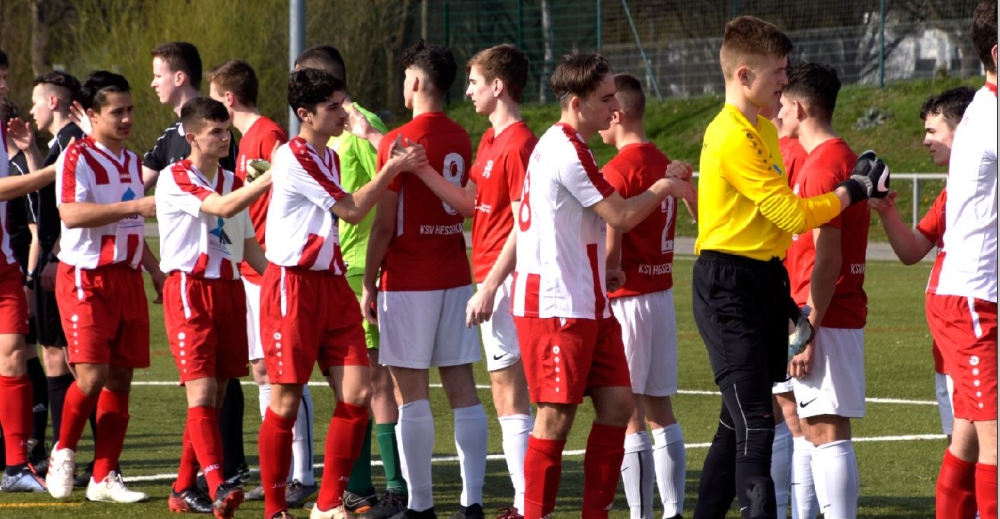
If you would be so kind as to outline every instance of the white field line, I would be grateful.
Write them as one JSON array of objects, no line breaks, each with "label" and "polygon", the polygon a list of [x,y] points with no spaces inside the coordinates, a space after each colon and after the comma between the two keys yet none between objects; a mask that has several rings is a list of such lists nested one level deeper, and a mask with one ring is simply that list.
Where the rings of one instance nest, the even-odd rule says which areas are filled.
[{"label": "white field line", "polygon": [[[910,441],[937,440],[947,438],[942,434],[923,434],[919,435],[887,436],[854,438],[853,442],[889,442]],[[177,478],[177,473],[158,474],[126,477],[124,481],[129,482],[171,481]],[[443,463],[452,463],[460,461],[457,456],[438,456],[432,458],[432,463],[438,464]],[[567,450],[563,452],[563,457],[578,457],[584,454],[585,450]],[[710,443],[685,444],[685,449],[704,449],[710,447]],[[488,454],[487,460],[504,460],[504,454]],[[382,462],[378,460],[372,460],[372,466],[382,466]],[[316,463],[315,468],[322,468],[324,463]],[[257,473],[259,470],[255,468],[250,471]]]},{"label": "white field line", "polygon": [[[930,400],[915,400],[888,398],[879,398],[874,397],[865,399],[867,403],[887,404],[918,405],[936,406],[938,402]],[[133,381],[132,386],[165,386],[180,387],[178,381]],[[684,395],[713,396],[718,396],[721,394],[715,391],[695,390],[679,390],[678,393]],[[308,386],[327,386],[326,382],[316,381],[311,381]],[[476,385],[476,390],[486,390],[490,389],[490,385]],[[244,386],[250,386],[257,385],[252,381],[244,380],[240,382]],[[442,388],[442,384],[430,384],[430,388]]]}]

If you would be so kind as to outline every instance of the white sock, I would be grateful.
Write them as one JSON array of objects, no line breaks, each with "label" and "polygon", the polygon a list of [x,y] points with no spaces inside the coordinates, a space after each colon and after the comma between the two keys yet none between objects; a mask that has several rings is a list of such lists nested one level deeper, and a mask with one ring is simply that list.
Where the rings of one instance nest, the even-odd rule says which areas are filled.
[{"label": "white sock", "polygon": [[819,512],[819,505],[817,500],[812,471],[812,454],[815,447],[803,436],[793,438],[791,482],[791,507],[793,519],[816,519]]},{"label": "white sock", "polygon": [[814,447],[812,458],[812,470],[821,511],[825,519],[836,519],[853,518],[857,516],[857,506],[859,490],[859,477],[852,440],[841,440]]},{"label": "white sock", "polygon": [[664,509],[663,517],[668,519],[680,515],[683,511],[685,493],[686,463],[686,453],[683,435],[679,424],[675,423],[663,428],[652,431],[654,443],[653,452],[657,486],[661,497],[661,502]]},{"label": "white sock", "polygon": [[396,432],[402,474],[408,486],[408,508],[417,511],[423,511],[433,507],[432,480],[431,466],[435,435],[433,418],[428,400],[424,399],[401,405],[399,409],[399,414]]},{"label": "white sock", "polygon": [[291,480],[297,480],[304,485],[315,485],[313,466],[313,453],[314,407],[308,385],[304,385],[296,422],[293,430],[292,461],[289,473]]},{"label": "white sock", "polygon": [[258,395],[261,418],[263,420],[267,409],[269,406],[271,399],[271,388],[270,384],[257,385],[258,389]]},{"label": "white sock", "polygon": [[646,431],[626,435],[624,444],[625,452],[622,463],[621,476],[629,506],[631,519],[652,519],[652,502],[654,471],[654,465],[652,448]]},{"label": "white sock", "polygon": [[463,408],[453,409],[454,421],[454,437],[460,464],[462,480],[462,492],[460,500],[460,506],[469,506],[483,503],[482,493],[484,483],[487,452],[487,426],[486,415],[482,405],[477,405]]},{"label": "white sock", "polygon": [[511,480],[515,492],[514,505],[522,514],[524,509],[524,493],[525,489],[524,476],[524,461],[527,449],[528,438],[533,428],[534,422],[533,417],[529,415],[512,415],[498,418],[501,427],[503,440],[503,450]]},{"label": "white sock", "polygon": [[772,446],[771,475],[774,484],[776,500],[777,519],[785,519],[789,496],[792,456],[792,438],[786,422],[775,425],[775,435]]}]

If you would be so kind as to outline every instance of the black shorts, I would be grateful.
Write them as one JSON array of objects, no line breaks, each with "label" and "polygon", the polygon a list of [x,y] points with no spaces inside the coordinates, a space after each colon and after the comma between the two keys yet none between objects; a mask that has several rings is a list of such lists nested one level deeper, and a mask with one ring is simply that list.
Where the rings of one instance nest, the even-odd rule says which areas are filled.
[{"label": "black shorts", "polygon": [[788,333],[788,319],[797,315],[798,309],[790,295],[790,285],[787,272],[780,260],[762,261],[711,251],[703,251],[694,266],[692,294],[694,318],[707,349],[716,382],[722,389],[738,381],[764,377],[770,382],[786,381]]},{"label": "black shorts", "polygon": [[[56,301],[55,293],[42,287],[40,282],[36,277],[35,282],[35,306],[34,329],[38,344],[45,346],[63,347],[67,345],[66,337],[63,331],[59,310]],[[36,271],[41,273],[47,262],[47,254],[42,254]]]}]

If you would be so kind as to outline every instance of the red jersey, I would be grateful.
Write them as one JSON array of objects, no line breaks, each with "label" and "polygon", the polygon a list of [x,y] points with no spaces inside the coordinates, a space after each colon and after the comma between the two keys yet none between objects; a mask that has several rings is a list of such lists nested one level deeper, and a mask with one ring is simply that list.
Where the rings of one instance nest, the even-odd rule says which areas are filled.
[{"label": "red jersey", "polygon": [[[867,297],[863,289],[870,210],[868,204],[855,204],[827,224],[841,229],[841,244],[842,266],[837,280],[835,292],[821,326],[833,328],[859,329],[865,326],[867,314]],[[817,196],[833,191],[837,184],[849,178],[858,157],[841,138],[836,138],[823,142],[808,155],[795,179],[793,190],[802,198]],[[807,302],[815,259],[815,249],[812,232],[795,236],[786,256],[785,264],[789,274],[793,298],[801,306]]]},{"label": "red jersey", "polygon": [[[453,208],[439,198],[418,177],[404,172],[393,180],[388,188],[398,193],[395,228],[381,267],[380,291],[419,291],[448,289],[472,284],[471,275],[464,236],[464,218]],[[471,162],[471,143],[464,129],[441,112],[429,112],[417,116],[410,122],[385,134],[378,151],[377,170],[381,169],[387,161],[389,148],[399,135],[424,146],[430,167],[441,173],[447,181],[464,188],[468,180],[468,166]]]},{"label": "red jersey", "polygon": [[[926,292],[928,298],[936,294],[939,278],[945,255],[943,248],[944,244],[943,238],[945,229],[945,222],[946,190],[942,190],[927,214],[921,220],[915,228],[931,242],[935,244],[938,250],[927,285]],[[936,373],[944,373],[944,363],[937,343],[933,341],[932,348]],[[939,318],[939,316],[929,312],[927,316],[928,321]]]},{"label": "red jersey", "polygon": [[786,137],[779,138],[779,147],[782,158],[786,168],[786,173],[790,186],[794,186],[795,178],[803,163],[808,155],[797,138]]},{"label": "red jersey", "polygon": [[[286,132],[273,121],[265,117],[260,117],[251,126],[243,136],[239,143],[236,175],[241,181],[245,181],[247,163],[252,160],[261,159],[272,162],[272,153],[276,143],[283,144],[288,141]],[[252,203],[248,208],[258,242],[264,247],[267,212],[271,197],[270,189]],[[248,281],[256,285],[260,284],[262,277],[244,261],[240,267],[240,273]]]},{"label": "red jersey", "polygon": [[[669,195],[661,204],[660,210],[655,210],[645,219],[628,232],[623,234],[621,249],[621,267],[625,274],[625,285],[608,295],[612,298],[633,296],[666,290],[672,288],[672,264],[674,252],[674,238],[677,208],[677,201]],[[602,173],[607,181],[626,199],[644,193],[659,179],[663,178],[670,161],[653,142],[639,144],[633,144],[623,147],[615,157],[604,166]]]},{"label": "red jersey", "polygon": [[477,152],[476,159],[470,170],[470,177],[477,189],[472,229],[472,259],[474,280],[480,283],[486,278],[497,259],[513,227],[514,220],[510,202],[520,200],[527,163],[538,139],[524,122],[517,122],[503,130],[499,136],[495,136],[493,128],[488,129],[483,136]]}]

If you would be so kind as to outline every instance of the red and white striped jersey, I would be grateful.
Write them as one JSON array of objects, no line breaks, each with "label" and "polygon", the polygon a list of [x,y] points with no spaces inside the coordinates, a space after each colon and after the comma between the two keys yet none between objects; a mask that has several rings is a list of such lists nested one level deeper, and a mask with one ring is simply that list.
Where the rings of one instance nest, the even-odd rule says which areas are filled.
[{"label": "red and white striped jersey", "polygon": [[325,157],[320,158],[313,147],[300,137],[295,137],[286,144],[282,145],[275,154],[272,169],[272,181],[271,200],[267,215],[265,238],[267,245],[266,258],[275,265],[321,271],[331,271],[342,276],[346,270],[339,243],[338,221],[331,210],[335,203],[347,195],[340,185],[339,158],[332,149],[326,148]]},{"label": "red and white striped jersey", "polygon": [[970,297],[997,303],[998,177],[997,149],[998,129],[997,85],[988,84],[978,91],[958,126],[954,137],[947,181],[946,224],[944,239],[945,255],[938,282],[937,294]]},{"label": "red and white striped jersey", "polygon": [[[89,136],[73,143],[56,161],[56,180],[57,206],[66,203],[82,202],[98,204],[110,204],[142,198],[144,194],[140,158],[133,152],[123,147],[120,158],[115,156],[112,151]],[[138,268],[143,254],[144,232],[144,218],[137,214],[100,227],[68,229],[64,222],[61,227],[59,260],[79,268],[90,269],[122,262],[133,268]]]},{"label": "red and white striped jersey", "polygon": [[517,258],[513,284],[512,311],[515,316],[547,318],[555,317],[595,319],[611,317],[611,313],[605,289],[606,261],[606,223],[590,207],[616,192],[599,171],[592,153],[575,129],[560,123],[550,128],[537,143],[528,164],[518,215]]},{"label": "red and white striped jersey", "polygon": [[181,271],[198,278],[230,280],[239,279],[239,266],[243,258],[244,239],[256,237],[247,208],[229,219],[201,212],[202,202],[213,192],[223,196],[243,186],[243,182],[233,174],[219,166],[214,179],[210,180],[189,161],[185,159],[174,163],[162,172],[156,190],[156,208],[160,239],[160,267],[163,272]]},{"label": "red and white striped jersey", "polygon": [[[10,236],[8,230],[8,214],[7,201],[0,201],[0,262],[4,265],[16,264],[16,262],[10,242]],[[10,158],[7,151],[7,142],[8,136],[5,128],[0,123],[0,157],[0,178],[6,178],[9,173],[9,162]]]}]

